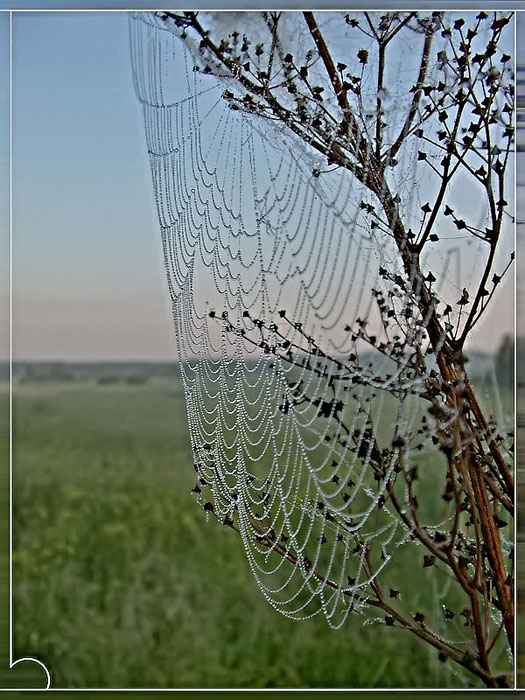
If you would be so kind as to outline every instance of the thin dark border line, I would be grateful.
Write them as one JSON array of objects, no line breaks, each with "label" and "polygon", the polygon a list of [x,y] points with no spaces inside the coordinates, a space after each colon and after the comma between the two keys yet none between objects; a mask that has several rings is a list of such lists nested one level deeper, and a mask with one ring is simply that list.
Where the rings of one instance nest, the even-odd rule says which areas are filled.
[{"label": "thin dark border line", "polygon": [[[47,677],[47,688],[0,688],[0,692],[114,692],[300,692],[367,692],[404,692],[409,693],[422,692],[483,692],[491,689],[417,688],[224,688],[51,688],[51,675],[44,663],[33,657],[23,657],[13,662],[13,613],[12,558],[13,524],[12,520],[13,504],[13,364],[13,309],[12,300],[13,278],[12,244],[13,236],[13,139],[13,15],[31,13],[111,13],[156,12],[159,8],[138,9],[134,8],[27,8],[13,9],[1,8],[0,12],[9,12],[9,197],[9,412],[9,632],[9,669],[24,661],[33,661],[43,668]],[[512,12],[514,16],[514,58],[516,89],[517,94],[517,13],[524,12],[525,8],[501,7],[487,7],[481,2],[483,8],[503,12]],[[514,164],[515,179],[514,184],[515,208],[514,242],[517,249],[517,148],[516,144]],[[257,12],[265,8],[216,8],[202,9],[198,12]],[[514,662],[514,687],[506,689],[495,689],[495,692],[513,692],[517,691],[518,660],[516,651]],[[517,272],[514,277],[514,334],[517,339]],[[514,524],[514,567],[517,572],[517,514]],[[392,10],[396,8],[349,8],[353,12]],[[460,8],[446,8],[452,12],[479,12],[480,8]],[[515,432],[517,425],[517,393],[515,380],[514,393],[514,414]],[[342,12],[345,8],[311,9],[317,12]],[[272,8],[272,11],[301,12],[300,8]],[[419,12],[429,11],[430,7],[417,8],[409,7],[400,9]],[[515,649],[517,649],[517,624],[514,633]],[[517,586],[515,586],[514,603],[517,610]],[[517,479],[515,479],[514,494],[517,503]],[[513,361],[516,373],[516,348]],[[514,118],[515,124],[518,111],[516,107]],[[182,7],[177,10],[185,11]]]},{"label": "thin dark border line", "polygon": [[[18,8],[12,9],[0,8],[0,12],[7,12],[11,14],[42,13],[59,13],[63,12],[74,13],[120,13],[161,12],[171,8],[154,8],[149,8],[41,8]],[[433,7],[407,7],[398,9],[378,7],[320,8],[306,8],[314,12],[342,12],[346,11],[357,12],[378,12],[388,9],[399,11],[429,12]],[[525,0],[519,0],[520,7],[505,6],[499,7],[485,6],[481,0],[478,8],[444,8],[446,12],[474,13],[484,9],[500,12],[525,12]],[[175,9],[181,12],[190,11],[224,13],[231,12],[257,12],[264,11],[264,8],[255,7],[251,8],[217,8],[211,7],[205,8],[181,7]],[[295,8],[277,7],[270,10],[274,12],[289,12],[298,13],[303,12],[305,8]]]},{"label": "thin dark border line", "polygon": [[514,423],[513,427],[514,435],[513,453],[514,463],[514,499],[515,515],[513,525],[513,541],[514,545],[513,556],[514,584],[514,656],[514,688],[517,689],[518,667],[518,630],[517,617],[518,613],[517,598],[517,567],[518,563],[517,554],[517,521],[518,491],[516,447],[517,421],[517,395],[516,391],[517,381],[516,368],[517,326],[517,268],[516,257],[518,239],[517,235],[518,229],[517,206],[517,176],[518,148],[517,115],[518,111],[517,104],[518,83],[517,72],[517,54],[518,50],[517,37],[517,12],[514,12],[514,98],[516,106],[513,117],[514,141],[514,253],[515,257],[514,274],[514,306],[513,310],[514,318],[514,380],[513,395]]}]

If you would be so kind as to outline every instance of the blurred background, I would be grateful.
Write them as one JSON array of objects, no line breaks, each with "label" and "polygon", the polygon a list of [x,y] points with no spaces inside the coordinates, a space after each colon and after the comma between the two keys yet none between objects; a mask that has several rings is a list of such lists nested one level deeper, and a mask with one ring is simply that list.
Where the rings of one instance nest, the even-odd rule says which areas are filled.
[{"label": "blurred background", "polygon": [[[302,623],[287,619],[270,607],[255,584],[237,533],[206,517],[190,495],[194,482],[182,387],[175,364],[68,364],[20,363],[15,366],[14,415],[14,637],[16,657],[34,655],[50,669],[53,687],[312,687],[316,688],[421,687],[461,687],[468,679],[454,675],[452,667],[439,661],[436,653],[400,629],[387,629],[382,625],[363,625],[363,618],[351,617],[339,632],[331,630],[321,615]],[[427,569],[415,572],[409,560],[399,574],[400,587],[415,604],[427,595],[436,600],[436,617],[442,617],[438,602],[447,584]],[[477,377],[493,386],[489,358],[477,358],[488,372]],[[503,396],[507,412],[512,410],[511,385]],[[495,366],[509,378],[509,366],[503,361]]]},{"label": "blurred background", "polygon": [[[282,617],[266,603],[253,580],[237,534],[207,518],[190,497],[194,479],[182,386],[174,359],[171,318],[140,110],[131,84],[126,13],[26,13],[13,15],[13,291],[14,657],[35,656],[50,669],[53,687],[224,687],[461,687],[466,680],[402,630],[366,625],[357,617],[336,633],[319,617],[299,624]],[[471,343],[471,371],[481,391],[503,418],[513,415],[513,283],[508,280],[490,319]],[[423,570],[417,580],[406,570],[406,587],[432,586],[435,577]],[[3,396],[8,390],[8,366],[1,366]]]}]

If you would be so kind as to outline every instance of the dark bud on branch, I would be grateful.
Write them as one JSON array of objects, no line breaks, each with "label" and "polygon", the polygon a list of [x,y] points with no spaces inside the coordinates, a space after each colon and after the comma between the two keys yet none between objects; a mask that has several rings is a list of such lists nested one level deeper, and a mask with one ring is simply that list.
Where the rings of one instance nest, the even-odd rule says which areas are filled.
[{"label": "dark bud on branch", "polygon": [[357,57],[361,64],[365,65],[368,61],[368,51],[364,49],[360,49],[357,53]]},{"label": "dark bud on branch", "polygon": [[461,306],[466,305],[469,303],[469,292],[464,288],[462,293],[462,297],[460,299],[457,303]]}]

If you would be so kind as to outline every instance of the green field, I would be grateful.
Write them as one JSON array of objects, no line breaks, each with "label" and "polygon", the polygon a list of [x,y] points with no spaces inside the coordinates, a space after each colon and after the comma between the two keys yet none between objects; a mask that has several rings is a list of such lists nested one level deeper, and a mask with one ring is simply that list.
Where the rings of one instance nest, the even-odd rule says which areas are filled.
[{"label": "green field", "polygon": [[[194,481],[182,386],[177,379],[164,378],[142,384],[78,382],[17,384],[14,401],[14,657],[35,656],[49,667],[54,687],[290,688],[455,687],[476,681],[456,674],[450,664],[438,662],[437,653],[402,630],[363,624],[362,618],[352,616],[341,631],[331,631],[322,616],[300,623],[281,616],[267,604],[252,578],[238,534],[207,519],[190,494]],[[406,584],[419,587],[439,605],[440,585],[429,570],[415,572],[407,561]]]}]

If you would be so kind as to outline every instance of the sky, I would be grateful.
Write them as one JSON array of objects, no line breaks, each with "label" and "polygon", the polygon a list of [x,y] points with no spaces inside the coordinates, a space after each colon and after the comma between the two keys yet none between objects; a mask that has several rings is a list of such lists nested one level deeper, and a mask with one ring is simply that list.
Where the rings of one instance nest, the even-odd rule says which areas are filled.
[{"label": "sky", "polygon": [[[7,358],[9,354],[9,316],[8,312],[9,282],[9,132],[9,110],[0,108],[0,358]],[[0,13],[0,105],[9,105],[9,24],[7,15]]]},{"label": "sky", "polygon": [[15,359],[62,359],[66,360],[113,359],[174,359],[172,323],[140,108],[133,89],[128,46],[128,19],[126,13],[30,13],[13,15],[13,339]]},{"label": "sky", "polygon": [[[126,13],[82,12],[47,13],[29,12],[13,14],[13,352],[15,360],[174,360],[175,352],[172,320],[140,108],[133,89],[128,44],[128,19]],[[512,330],[512,282],[509,278],[500,304],[479,330],[475,346],[494,351],[503,332]],[[0,18],[0,33],[6,34],[5,15]],[[498,318],[498,333],[492,319]]]}]

